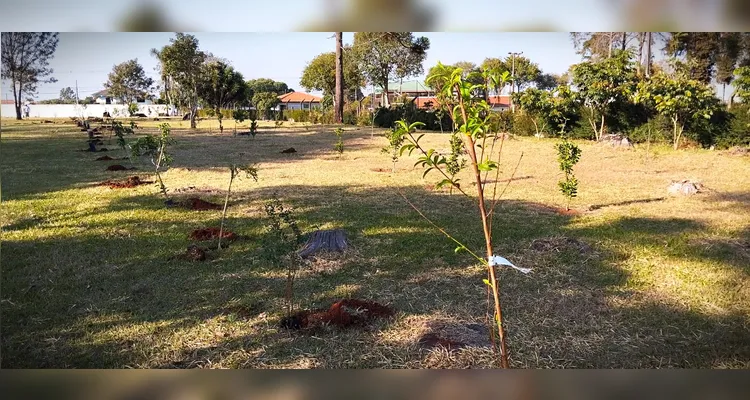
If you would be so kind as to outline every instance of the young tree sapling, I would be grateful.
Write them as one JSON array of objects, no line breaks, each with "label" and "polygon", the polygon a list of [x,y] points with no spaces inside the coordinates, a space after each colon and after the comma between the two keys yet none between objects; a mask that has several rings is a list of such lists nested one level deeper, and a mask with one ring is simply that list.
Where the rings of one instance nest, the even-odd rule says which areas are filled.
[{"label": "young tree sapling", "polygon": [[165,203],[169,206],[173,204],[167,193],[167,189],[163,182],[160,172],[161,168],[168,168],[174,158],[166,151],[167,146],[174,142],[170,135],[171,130],[169,124],[164,123],[159,125],[161,132],[160,136],[156,137],[152,135],[148,135],[140,138],[131,145],[131,150],[134,156],[138,157],[143,156],[149,157],[152,164],[162,192],[166,199]]},{"label": "young tree sapling", "polygon": [[232,186],[233,181],[241,172],[245,172],[246,176],[252,179],[257,182],[257,169],[254,165],[246,166],[238,166],[233,164],[229,166],[230,174],[230,178],[223,208],[218,243],[218,249],[221,250],[221,242],[223,235],[223,229],[226,216],[227,208]]}]

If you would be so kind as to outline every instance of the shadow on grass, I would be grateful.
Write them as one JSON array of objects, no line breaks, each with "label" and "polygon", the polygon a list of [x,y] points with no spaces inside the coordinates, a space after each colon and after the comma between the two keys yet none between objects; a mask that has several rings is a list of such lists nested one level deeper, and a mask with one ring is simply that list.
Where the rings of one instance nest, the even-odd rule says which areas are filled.
[{"label": "shadow on grass", "polygon": [[[227,222],[227,228],[250,238],[231,245],[206,264],[167,259],[188,246],[187,233],[198,226],[217,226],[221,212],[193,212],[166,208],[157,223],[126,216],[121,220],[94,219],[80,235],[32,241],[3,242],[3,367],[209,367],[217,365],[236,367],[304,366],[343,367],[423,366],[418,362],[424,354],[407,334],[402,341],[384,343],[378,333],[392,328],[387,322],[377,324],[369,331],[332,332],[314,336],[278,331],[277,324],[283,313],[283,276],[262,260],[259,242],[263,221],[240,210]],[[620,266],[630,255],[618,242],[655,248],[707,228],[692,220],[623,219],[591,227],[570,227],[571,219],[533,203],[502,201],[494,225],[496,252],[535,272],[527,276],[509,268],[498,270],[512,362],[514,367],[713,367],[723,363],[736,367],[750,358],[746,315],[708,315],[652,299],[628,286],[629,272]],[[453,253],[454,244],[417,215],[394,190],[349,186],[316,186],[296,185],[239,192],[251,209],[258,210],[275,192],[285,203],[295,207],[302,229],[341,228],[347,231],[357,253],[338,270],[324,274],[307,273],[297,281],[295,296],[302,309],[328,305],[332,299],[351,296],[387,303],[406,316],[442,313],[481,323],[486,311],[483,269],[464,253]],[[482,255],[483,239],[473,204],[463,197],[430,192],[418,186],[403,188],[405,195],[436,222]],[[158,210],[161,199],[155,195],[116,198],[100,216],[128,209]],[[567,236],[590,242],[585,250],[563,244],[545,251],[535,250],[534,240]]]}]

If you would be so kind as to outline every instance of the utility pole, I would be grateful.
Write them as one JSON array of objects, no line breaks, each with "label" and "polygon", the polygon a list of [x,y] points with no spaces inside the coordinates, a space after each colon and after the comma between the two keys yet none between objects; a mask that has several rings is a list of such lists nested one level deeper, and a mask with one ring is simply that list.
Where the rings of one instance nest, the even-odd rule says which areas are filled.
[{"label": "utility pole", "polygon": [[511,55],[512,60],[512,64],[511,79],[512,77],[511,86],[511,94],[510,103],[512,112],[514,112],[515,108],[513,102],[513,97],[512,97],[515,92],[516,79],[515,76],[515,57],[520,55],[524,53],[522,52],[510,52],[507,54]]},{"label": "utility pole", "polygon": [[79,96],[78,89],[77,80],[75,81],[76,89],[76,105],[79,105]]},{"label": "utility pole", "polygon": [[335,123],[343,123],[344,95],[343,68],[343,45],[342,32],[335,32],[336,40],[336,53],[335,70],[336,78],[334,102],[335,103],[334,116]]}]

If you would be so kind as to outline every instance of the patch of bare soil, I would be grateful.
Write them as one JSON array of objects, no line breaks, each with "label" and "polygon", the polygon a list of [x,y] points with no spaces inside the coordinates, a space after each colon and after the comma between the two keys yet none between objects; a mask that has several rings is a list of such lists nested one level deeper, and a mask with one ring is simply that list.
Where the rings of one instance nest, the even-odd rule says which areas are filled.
[{"label": "patch of bare soil", "polygon": [[225,191],[219,189],[206,187],[199,188],[194,186],[188,186],[190,187],[185,187],[172,190],[173,193],[196,193],[217,194],[223,194]]},{"label": "patch of bare soil", "polygon": [[380,318],[386,318],[394,315],[394,310],[390,307],[375,302],[357,299],[345,299],[334,303],[329,309],[309,310],[303,310],[281,320],[280,325],[283,328],[293,330],[306,330],[331,326],[340,328],[357,327],[362,327]]},{"label": "patch of bare soil", "polygon": [[113,160],[115,159],[107,155],[104,156],[102,156],[95,159],[95,161],[106,161]]},{"label": "patch of bare soil", "polygon": [[137,176],[132,176],[123,181],[114,181],[108,180],[98,184],[98,186],[108,186],[113,189],[126,188],[133,188],[140,185],[149,184],[153,183],[153,181],[143,181]]},{"label": "patch of bare soil", "polygon": [[457,321],[439,319],[425,321],[421,329],[422,334],[418,338],[417,343],[420,347],[426,349],[443,348],[449,351],[461,349],[466,347],[487,348],[492,347],[489,329],[486,325],[471,323],[462,323]]},{"label": "patch of bare soil", "polygon": [[134,167],[128,168],[124,166],[117,164],[113,165],[108,166],[106,170],[109,171],[118,171],[131,170],[135,170],[136,168]]},{"label": "patch of bare soil", "polygon": [[728,150],[723,154],[725,154],[733,156],[746,156],[750,155],[750,147],[745,147],[735,146]]},{"label": "patch of bare soil", "polygon": [[193,261],[205,261],[207,257],[207,249],[205,249],[195,245],[189,245],[184,253],[180,253],[176,255],[169,258],[170,260],[177,259]]},{"label": "patch of bare soil", "polygon": [[530,248],[533,250],[541,252],[559,252],[567,250],[574,250],[581,253],[587,253],[592,251],[591,246],[586,243],[574,238],[566,237],[553,237],[551,238],[547,238],[537,239],[532,242]]},{"label": "patch of bare soil", "polygon": [[[219,238],[220,228],[212,227],[207,228],[202,228],[193,230],[189,235],[189,239],[194,240],[203,241],[217,239]],[[230,240],[237,239],[238,236],[233,232],[226,230],[220,233],[222,238]]]},{"label": "patch of bare soil", "polygon": [[219,204],[209,202],[195,197],[192,197],[180,202],[180,205],[185,208],[192,210],[197,210],[201,211],[208,210],[221,210],[222,206]]},{"label": "patch of bare soil", "polygon": [[371,168],[371,171],[375,172],[384,173],[388,173],[392,172],[392,169],[380,168]]}]

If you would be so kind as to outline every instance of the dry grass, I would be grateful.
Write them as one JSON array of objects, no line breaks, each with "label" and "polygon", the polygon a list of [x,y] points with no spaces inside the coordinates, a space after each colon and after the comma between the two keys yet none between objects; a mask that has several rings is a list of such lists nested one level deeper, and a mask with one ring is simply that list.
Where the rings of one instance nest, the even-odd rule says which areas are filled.
[{"label": "dry grass", "polygon": [[[232,122],[227,122],[224,135],[204,131],[216,121],[202,121],[198,131],[187,130],[187,123],[175,121],[174,167],[162,176],[176,199],[197,196],[222,205],[231,163],[258,163],[260,182],[242,178],[233,185],[226,228],[245,237],[199,263],[170,258],[191,244],[187,236],[193,229],[218,225],[221,212],[166,209],[155,185],[146,185],[131,189],[111,189],[90,184],[137,174],[152,181],[144,162],[137,171],[105,172],[107,162],[93,161],[98,154],[75,151],[85,148],[85,135],[70,124],[2,121],[2,367],[325,368],[497,368],[490,350],[476,346],[454,351],[421,349],[416,342],[426,328],[440,322],[485,323],[484,270],[418,217],[393,189],[399,186],[429,217],[479,251],[482,245],[481,229],[471,203],[459,195],[424,189],[438,180],[436,175],[423,180],[412,159],[402,158],[394,175],[389,157],[379,152],[387,141],[369,128],[347,128],[344,155],[335,154],[333,127],[262,126],[257,137],[231,137]],[[576,167],[581,196],[572,202],[579,215],[560,215],[556,210],[565,204],[555,185],[559,178],[552,139],[521,138],[505,142],[499,189],[504,188],[522,152],[524,156],[494,221],[497,253],[535,271],[526,276],[511,269],[499,271],[512,366],[534,368],[674,368],[750,368],[750,247],[750,158],[702,150],[673,151],[667,148],[620,150],[582,142],[582,160]],[[294,208],[303,230],[345,228],[354,247],[345,255],[322,255],[304,266],[296,285],[298,307],[317,308],[343,297],[357,297],[392,305],[399,315],[361,330],[329,330],[311,335],[286,332],[276,327],[283,313],[284,273],[264,263],[257,240],[263,229],[262,203],[275,193]],[[688,198],[665,195],[669,182],[684,179],[698,180],[711,190]],[[446,148],[447,137],[430,133],[422,140],[435,148]],[[157,121],[144,121],[139,134],[156,131]],[[104,138],[112,158],[123,154]],[[279,154],[291,146],[297,154]]]}]

